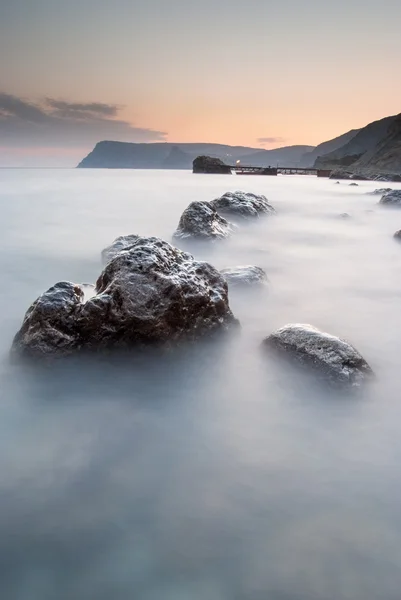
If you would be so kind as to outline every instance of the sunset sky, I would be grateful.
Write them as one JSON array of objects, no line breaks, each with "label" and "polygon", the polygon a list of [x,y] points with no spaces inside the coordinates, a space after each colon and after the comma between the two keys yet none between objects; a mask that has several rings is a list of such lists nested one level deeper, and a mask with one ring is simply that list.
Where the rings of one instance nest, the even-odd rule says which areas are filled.
[{"label": "sunset sky", "polygon": [[372,121],[401,111],[401,2],[397,0],[340,0],[334,3],[290,0],[201,0],[11,0],[0,3],[0,165],[58,165],[73,166],[101,139],[128,141],[216,142],[270,148],[294,144],[316,144]]}]

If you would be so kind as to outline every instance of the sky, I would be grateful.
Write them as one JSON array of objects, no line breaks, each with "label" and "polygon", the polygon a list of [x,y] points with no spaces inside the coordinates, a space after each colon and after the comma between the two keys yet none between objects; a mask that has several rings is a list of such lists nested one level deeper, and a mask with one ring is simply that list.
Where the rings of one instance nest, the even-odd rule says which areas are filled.
[{"label": "sky", "polygon": [[136,142],[212,142],[268,148],[297,144],[315,145],[380,118],[401,112],[401,2],[397,0],[339,0],[335,2],[299,0],[105,0],[0,0],[0,165],[74,166],[102,139]]}]

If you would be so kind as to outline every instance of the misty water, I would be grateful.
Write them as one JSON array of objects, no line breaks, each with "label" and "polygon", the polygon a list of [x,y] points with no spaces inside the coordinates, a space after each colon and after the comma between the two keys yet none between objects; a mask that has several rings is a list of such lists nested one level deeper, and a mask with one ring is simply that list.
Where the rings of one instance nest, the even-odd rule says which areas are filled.
[{"label": "misty water", "polygon": [[[369,191],[387,184],[360,182],[358,187],[308,176],[266,177],[195,176],[188,172],[147,171],[1,170],[0,175],[1,224],[0,357],[0,597],[5,600],[377,600],[399,600],[401,583],[401,410],[400,387],[401,325],[401,245],[391,237],[401,226],[401,211],[380,207]],[[183,209],[193,200],[208,200],[235,188],[266,194],[279,214],[240,226],[231,240],[194,247],[192,253],[220,268],[254,263],[266,269],[270,283],[265,289],[230,290],[230,305],[243,326],[237,335],[164,354],[152,352],[123,359],[66,361],[44,370],[9,363],[8,350],[27,308],[38,295],[57,281],[94,282],[101,270],[100,251],[119,235],[133,233],[159,236],[170,241]],[[291,322],[305,322],[350,340],[376,371],[376,380],[358,396],[346,396],[326,389],[289,365],[275,363],[260,350],[261,340],[275,328]]]}]

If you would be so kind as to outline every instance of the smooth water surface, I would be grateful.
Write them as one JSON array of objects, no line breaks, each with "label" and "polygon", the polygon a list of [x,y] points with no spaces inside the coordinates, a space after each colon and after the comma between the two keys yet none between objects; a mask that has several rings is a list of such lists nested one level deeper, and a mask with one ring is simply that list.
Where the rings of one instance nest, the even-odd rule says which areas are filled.
[{"label": "smooth water surface", "polygon": [[[2,278],[0,293],[0,599],[10,600],[399,600],[401,585],[401,399],[400,388],[401,324],[401,245],[391,237],[401,226],[401,211],[378,206],[379,197],[366,193],[384,185],[395,188],[401,185],[363,182],[356,187],[307,176],[268,177],[206,176],[164,171],[0,170],[0,262]],[[131,233],[160,236],[170,241],[183,209],[193,200],[210,200],[226,191],[236,189],[264,193],[276,208],[278,215],[240,226],[231,240],[194,247],[192,252],[220,268],[251,263],[265,268],[271,284],[265,289],[231,291],[230,302],[243,327],[237,336],[163,355],[152,353],[114,362],[78,360],[43,370],[11,365],[7,353],[27,307],[40,293],[58,281],[94,282],[101,271],[100,251],[119,235]],[[273,362],[259,348],[264,337],[287,322],[306,322],[352,341],[378,375],[372,386],[357,397],[344,397],[318,387],[310,377]]]}]

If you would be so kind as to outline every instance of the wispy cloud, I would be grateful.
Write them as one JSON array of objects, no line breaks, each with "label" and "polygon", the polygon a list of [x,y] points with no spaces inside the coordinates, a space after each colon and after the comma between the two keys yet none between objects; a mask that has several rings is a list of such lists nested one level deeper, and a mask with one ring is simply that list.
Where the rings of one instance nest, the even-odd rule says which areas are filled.
[{"label": "wispy cloud", "polygon": [[263,145],[272,144],[281,143],[285,142],[285,139],[280,137],[261,137],[257,140],[259,144]]},{"label": "wispy cloud", "polygon": [[117,118],[121,107],[116,105],[97,102],[86,103],[70,102],[60,99],[47,98],[39,102],[29,100],[5,93],[0,93],[0,137],[3,146],[25,148],[44,147],[67,148],[87,148],[104,139],[122,141],[140,142],[165,141],[167,133],[144,127],[138,127],[124,120]]}]

